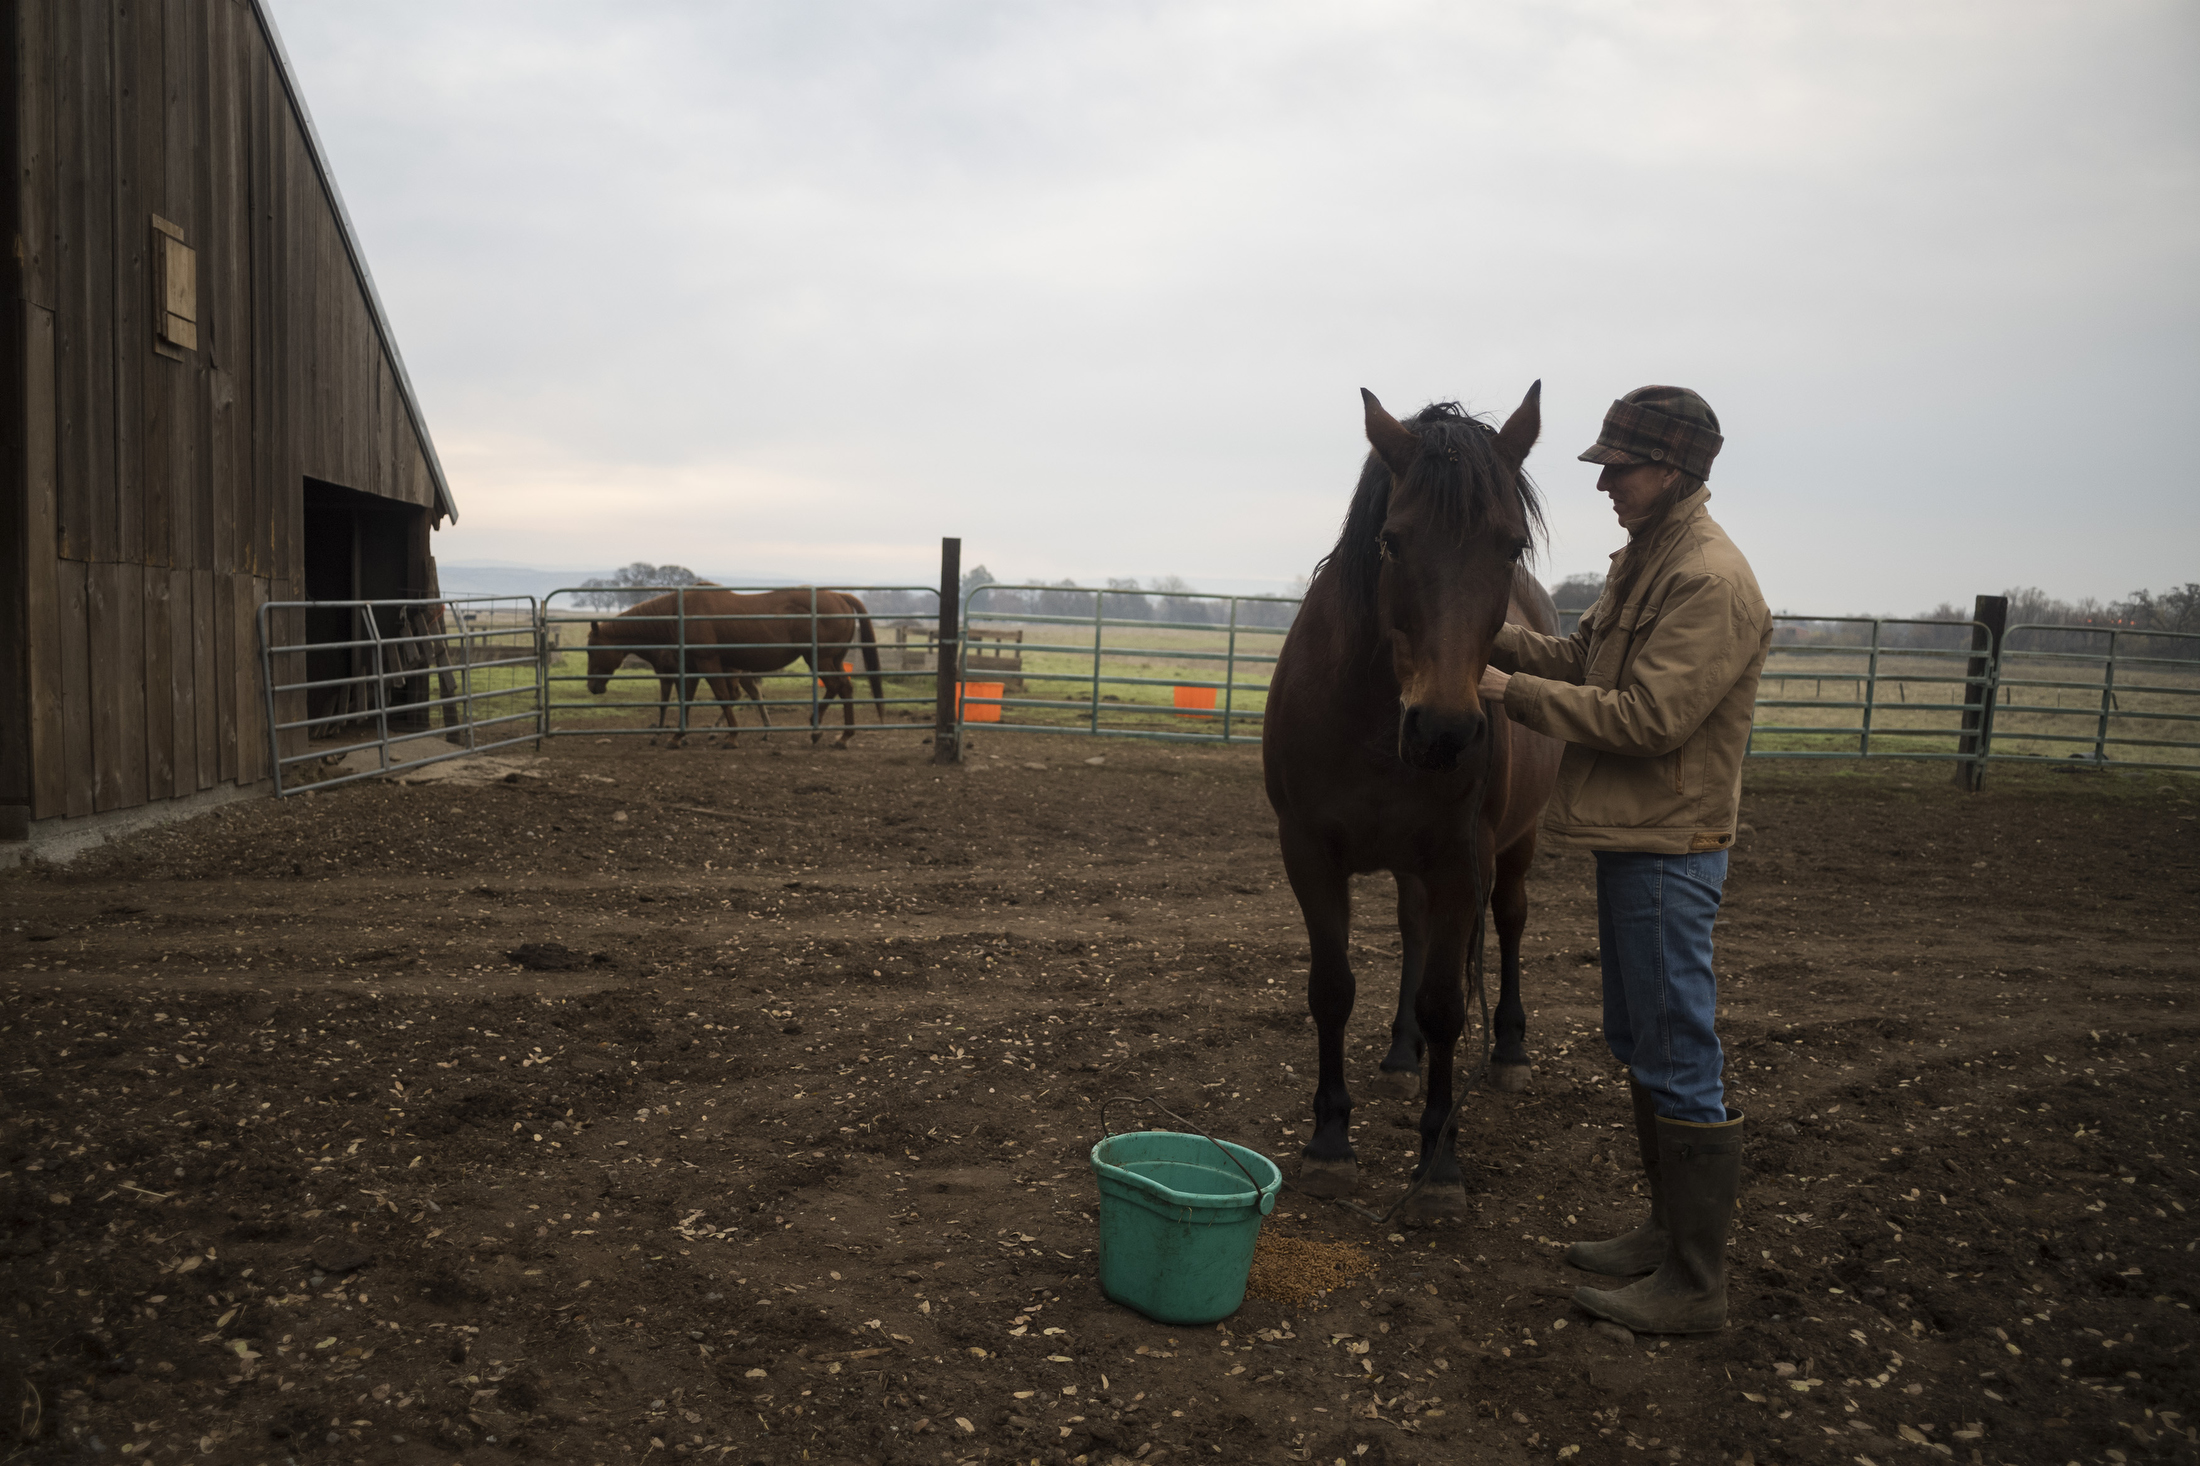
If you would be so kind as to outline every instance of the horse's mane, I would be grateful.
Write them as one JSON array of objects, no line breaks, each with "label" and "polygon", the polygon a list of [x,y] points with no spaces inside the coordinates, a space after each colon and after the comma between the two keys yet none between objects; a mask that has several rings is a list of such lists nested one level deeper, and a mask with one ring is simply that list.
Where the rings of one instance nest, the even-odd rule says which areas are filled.
[{"label": "horse's mane", "polygon": [[[1403,421],[1424,444],[1409,469],[1406,482],[1431,496],[1442,522],[1462,537],[1480,528],[1503,505],[1502,495],[1513,495],[1532,542],[1546,533],[1546,525],[1539,493],[1525,471],[1511,473],[1493,448],[1497,429],[1454,402],[1436,402]],[[1379,456],[1370,451],[1335,546],[1315,568],[1314,578],[1333,572],[1339,579],[1343,612],[1356,629],[1372,614],[1380,564],[1377,536],[1387,516],[1392,475]]]}]

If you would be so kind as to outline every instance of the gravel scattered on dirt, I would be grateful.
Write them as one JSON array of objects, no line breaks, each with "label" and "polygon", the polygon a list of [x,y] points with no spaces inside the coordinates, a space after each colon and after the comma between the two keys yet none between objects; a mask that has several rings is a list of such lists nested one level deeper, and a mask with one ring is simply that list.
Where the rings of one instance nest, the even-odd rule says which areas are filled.
[{"label": "gravel scattered on dirt", "polygon": [[[1256,1300],[1216,1329],[1155,1326],[1097,1295],[1090,1150],[1106,1097],[1144,1094],[1295,1169],[1313,1084],[1302,931],[1279,869],[1253,751],[1108,742],[1104,762],[1036,735],[980,735],[967,768],[935,769],[909,738],[865,733],[848,753],[748,735],[731,751],[558,739],[516,779],[359,784],[226,810],[0,881],[7,1065],[0,1075],[0,1432],[19,1459],[353,1462],[1077,1462],[1137,1461],[1983,1463],[2192,1461],[2196,1447],[2194,1056],[2200,874],[2191,780],[1996,772],[1983,795],[1956,794],[1939,765],[1752,766],[1721,936],[1731,1097],[1751,1118],[1729,1330],[1706,1340],[1620,1338],[1573,1309],[1561,1244],[1629,1226],[1640,1211],[1624,1084],[1600,1043],[1590,861],[1557,851],[1532,876],[1527,982],[1534,1088],[1471,1098],[1462,1125],[1471,1215],[1448,1229],[1384,1231],[1287,1190],[1264,1229],[1270,1257],[1344,1247],[1373,1267],[1316,1299]],[[1397,956],[1386,880],[1361,882],[1362,1001],[1347,1048],[1362,1084],[1381,1054]],[[1397,1195],[1418,1142],[1415,1106],[1386,1099],[1356,1112],[1365,1202]],[[587,954],[586,965],[532,970],[506,955],[533,947]]]}]

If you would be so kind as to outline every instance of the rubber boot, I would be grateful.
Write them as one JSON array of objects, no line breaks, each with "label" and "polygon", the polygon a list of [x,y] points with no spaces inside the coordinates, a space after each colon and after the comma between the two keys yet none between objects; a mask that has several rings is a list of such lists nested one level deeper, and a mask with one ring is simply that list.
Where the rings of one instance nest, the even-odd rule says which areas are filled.
[{"label": "rubber boot", "polygon": [[1660,1180],[1656,1111],[1652,1093],[1630,1078],[1632,1106],[1642,1165],[1650,1195],[1650,1218],[1622,1236],[1605,1240],[1573,1243],[1563,1255],[1566,1262],[1585,1271],[1611,1276],[1631,1277],[1652,1273],[1667,1257],[1668,1230]]},{"label": "rubber boot", "polygon": [[1642,1334],[1687,1334],[1716,1332],[1726,1321],[1726,1279],[1724,1251],[1737,1197],[1741,1169],[1743,1116],[1730,1108],[1727,1122],[1714,1125],[1657,1119],[1659,1163],[1668,1229],[1666,1260],[1650,1276],[1616,1291],[1577,1288],[1573,1298],[1585,1310]]}]

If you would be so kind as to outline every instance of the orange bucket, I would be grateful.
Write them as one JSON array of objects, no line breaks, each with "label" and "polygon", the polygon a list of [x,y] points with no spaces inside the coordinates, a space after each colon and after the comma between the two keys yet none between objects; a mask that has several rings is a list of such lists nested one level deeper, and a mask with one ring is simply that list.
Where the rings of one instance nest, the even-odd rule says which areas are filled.
[{"label": "orange bucket", "polygon": [[[839,670],[842,674],[848,674],[854,670],[845,659],[840,665]],[[826,687],[822,678],[815,680],[815,686],[821,691]]]},{"label": "orange bucket", "polygon": [[[957,702],[959,715],[963,721],[973,723],[982,722],[997,723],[1001,721],[1001,700],[1005,694],[1005,683],[968,681],[958,684]],[[967,696],[968,706],[964,701]]]},{"label": "orange bucket", "polygon": [[1176,686],[1174,690],[1174,703],[1179,716],[1214,716],[1213,710],[1216,705],[1216,688]]}]

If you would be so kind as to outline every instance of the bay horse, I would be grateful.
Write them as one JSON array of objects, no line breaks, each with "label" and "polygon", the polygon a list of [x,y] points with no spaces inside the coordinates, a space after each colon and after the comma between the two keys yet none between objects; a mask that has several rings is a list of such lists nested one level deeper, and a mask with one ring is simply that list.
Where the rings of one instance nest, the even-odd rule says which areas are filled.
[{"label": "bay horse", "polygon": [[1509,619],[1555,635],[1557,614],[1548,595],[1521,564],[1543,522],[1540,500],[1521,467],[1540,433],[1539,381],[1498,431],[1444,402],[1399,422],[1363,389],[1365,428],[1371,447],[1335,548],[1317,567],[1274,670],[1263,729],[1263,769],[1287,871],[1312,947],[1307,1001],[1319,1035],[1314,1129],[1296,1185],[1316,1196],[1347,1196],[1358,1184],[1342,1045],[1356,990],[1348,953],[1351,875],[1386,870],[1394,876],[1403,953],[1398,1007],[1377,1084],[1410,1099],[1428,1062],[1413,1207],[1425,1220],[1460,1214],[1466,1205],[1452,1127],[1454,1048],[1466,1024],[1462,975],[1479,941],[1484,892],[1496,918],[1502,958],[1493,1077],[1501,1088],[1524,1089],[1530,1073],[1519,984],[1526,873],[1534,854],[1538,817],[1554,786],[1562,746],[1481,702],[1476,688],[1498,628]]},{"label": "bay horse", "polygon": [[729,708],[733,699],[717,678],[749,678],[776,672],[801,659],[824,684],[825,698],[812,712],[812,743],[824,736],[820,719],[834,699],[841,702],[845,728],[834,746],[845,747],[854,735],[856,683],[841,669],[851,649],[859,648],[883,724],[883,687],[875,634],[866,605],[857,597],[838,591],[797,587],[750,594],[705,586],[655,596],[610,619],[591,623],[588,644],[588,691],[602,696],[609,677],[628,653],[653,646],[674,662],[680,659],[681,613],[684,604],[686,631],[685,674],[707,677]]}]

